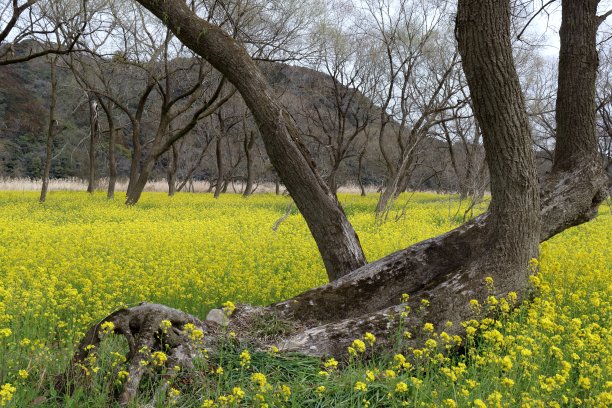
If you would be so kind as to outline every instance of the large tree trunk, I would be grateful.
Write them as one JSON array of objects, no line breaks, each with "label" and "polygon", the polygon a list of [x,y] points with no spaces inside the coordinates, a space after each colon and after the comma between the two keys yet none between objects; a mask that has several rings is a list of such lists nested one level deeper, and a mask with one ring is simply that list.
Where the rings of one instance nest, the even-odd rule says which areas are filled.
[{"label": "large tree trunk", "polygon": [[[475,107],[475,112],[482,131],[491,179],[492,202],[487,213],[444,235],[420,243],[362,267],[324,286],[313,289],[288,301],[267,307],[264,311],[280,313],[294,320],[300,328],[283,345],[284,349],[319,355],[344,353],[345,347],[365,330],[377,330],[381,337],[390,332],[389,314],[403,309],[399,301],[402,292],[410,294],[414,302],[426,297],[431,303],[424,320],[441,324],[448,320],[458,322],[470,317],[469,299],[482,299],[489,294],[483,279],[490,275],[495,283],[494,294],[500,295],[525,289],[528,275],[528,261],[538,253],[538,243],[571,226],[585,221],[594,215],[603,197],[601,193],[605,186],[605,177],[592,159],[588,164],[568,165],[562,174],[567,177],[547,180],[540,196],[528,122],[518,77],[514,66],[510,41],[510,8],[507,0],[459,0],[457,30],[460,51]],[[141,0],[143,4],[165,19],[176,32],[181,20],[180,38],[197,51],[216,61],[232,67],[243,50],[225,39],[218,31],[190,15],[181,2],[161,2]],[[238,88],[247,93],[245,100],[260,122],[263,135],[274,134],[288,118],[282,113],[273,125],[267,121],[272,113],[266,99],[267,88],[250,69],[241,76],[227,75]],[[561,92],[559,105],[576,103],[576,97],[591,101],[595,95],[585,93],[566,96]],[[572,78],[582,75],[592,79],[591,71],[596,70],[596,64],[589,64],[572,73]],[[277,166],[282,180],[290,185],[296,181],[295,174]],[[594,137],[594,126],[588,126],[588,132],[571,132],[574,138],[583,139]],[[207,28],[207,34],[198,42],[193,39],[192,27]],[[577,37],[589,32],[589,28],[580,23],[571,25]],[[567,37],[562,35],[561,53],[572,47]],[[224,50],[231,50],[232,56],[221,52],[215,44],[225,44]],[[278,153],[278,146],[265,143],[269,152]],[[569,79],[569,72],[560,70],[560,81]],[[582,158],[596,154],[585,147]],[[564,12],[564,18],[572,20],[575,12]],[[259,85],[259,92],[247,85],[253,82]],[[581,0],[581,5],[593,4],[595,0]],[[579,119],[568,123],[568,127],[578,126]],[[297,143],[293,127],[287,131]],[[595,9],[588,9],[588,15],[594,15]],[[594,44],[595,38],[590,36],[589,44]]]},{"label": "large tree trunk", "polygon": [[596,46],[597,29],[603,20],[596,15],[598,0],[562,0],[562,22],[560,30],[560,46],[558,84],[556,111],[557,132],[553,168],[543,183],[543,209],[549,216],[543,220],[543,229],[549,229],[552,234],[560,232],[564,229],[587,221],[595,216],[599,205],[606,197],[607,176],[602,166],[598,151],[595,117],[596,113],[595,98],[595,85],[599,61]]},{"label": "large tree trunk", "polygon": [[135,205],[139,200],[145,188],[148,181],[150,175],[154,168],[157,157],[153,155],[149,155],[143,165],[135,181],[130,180],[130,188],[128,190],[126,201],[126,205]]},{"label": "large tree trunk", "polygon": [[599,61],[596,45],[596,37],[599,21],[596,13],[599,0],[562,0],[562,22],[559,34],[561,43],[559,58],[559,68],[556,110],[556,119],[557,129],[553,171],[565,171],[581,166],[585,159],[597,160],[598,151],[595,122],[596,112],[595,96],[596,92],[595,88],[597,72]]},{"label": "large tree trunk", "polygon": [[53,147],[54,138],[57,126],[55,118],[55,113],[57,90],[56,59],[57,58],[52,58],[50,65],[51,69],[51,86],[50,101],[49,114],[48,129],[46,147],[45,165],[43,171],[41,192],[39,200],[41,204],[45,202],[48,189]]},{"label": "large tree trunk", "polygon": [[219,28],[196,16],[183,1],[138,0],[167,25],[181,41],[197,53],[203,56],[238,89],[257,122],[267,151],[271,161],[305,219],[316,242],[323,259],[330,280],[334,280],[365,264],[366,260],[358,238],[337,200],[315,170],[314,163],[302,142],[298,128],[288,113],[279,105],[270,86],[260,70],[243,47],[227,35]]},{"label": "large tree trunk", "polygon": [[427,299],[431,303],[423,316],[408,317],[407,328],[423,319],[441,328],[447,320],[454,323],[452,332],[456,333],[462,330],[459,322],[469,319],[473,312],[469,306],[469,299],[483,300],[488,294],[484,278],[493,277],[495,295],[501,296],[513,291],[521,292],[526,286],[529,274],[528,265],[530,259],[537,256],[540,236],[540,201],[534,154],[532,150],[530,132],[519,81],[513,62],[510,40],[510,7],[506,0],[463,0],[458,3],[457,34],[465,71],[476,108],[476,114],[482,126],[491,177],[492,199],[488,213],[465,225],[444,235],[421,243],[357,270],[340,280],[307,292],[288,301],[273,306],[269,309],[295,319],[308,328],[288,338],[280,348],[317,355],[342,355],[352,340],[371,330],[383,340],[398,322],[389,323],[389,316],[402,310],[400,299],[403,292],[410,295],[412,308],[417,309],[420,299]]}]

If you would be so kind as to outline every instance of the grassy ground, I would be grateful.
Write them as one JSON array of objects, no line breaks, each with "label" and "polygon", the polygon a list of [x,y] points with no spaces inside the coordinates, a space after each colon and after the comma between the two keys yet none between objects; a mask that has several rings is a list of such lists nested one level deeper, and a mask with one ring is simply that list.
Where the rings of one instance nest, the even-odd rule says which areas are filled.
[{"label": "grassy ground", "polygon": [[[111,335],[92,361],[82,368],[88,379],[70,398],[55,394],[52,377],[64,369],[76,343],[90,324],[122,306],[146,300],[168,304],[199,316],[226,301],[265,304],[291,296],[325,282],[325,271],[303,220],[294,210],[275,233],[271,225],[285,213],[289,199],[270,195],[257,195],[247,199],[228,194],[215,201],[210,195],[179,195],[171,199],[160,193],[147,193],[137,207],[127,209],[120,198],[109,203],[102,194],[92,197],[82,193],[52,192],[45,205],[38,205],[35,192],[0,192],[0,406],[44,406],[105,407],[113,404],[107,395],[125,378],[119,354],[126,346]],[[400,332],[395,350],[376,350],[380,358],[366,362],[357,350],[349,365],[338,369],[332,362],[249,350],[228,336],[224,352],[198,361],[196,372],[179,372],[167,386],[160,379],[169,373],[155,364],[162,356],[151,356],[151,374],[135,407],[154,400],[154,406],[349,406],[612,406],[612,339],[610,335],[612,250],[612,217],[607,206],[596,220],[565,232],[542,245],[539,276],[533,279],[538,295],[533,303],[521,306],[511,314],[504,312],[512,299],[491,299],[487,305],[475,305],[475,320],[465,323],[470,334],[466,339],[447,338],[442,327],[406,328],[429,331],[432,339],[424,349],[414,350],[403,347]],[[401,198],[387,223],[377,226],[372,215],[376,197],[344,196],[340,197],[370,260],[455,227],[462,219],[459,203],[454,197],[418,194]],[[448,357],[441,351],[460,342],[466,348],[464,355]],[[478,313],[494,308],[500,313],[496,320],[478,318]],[[377,343],[360,338],[368,353]],[[407,202],[405,216],[400,207]]]}]

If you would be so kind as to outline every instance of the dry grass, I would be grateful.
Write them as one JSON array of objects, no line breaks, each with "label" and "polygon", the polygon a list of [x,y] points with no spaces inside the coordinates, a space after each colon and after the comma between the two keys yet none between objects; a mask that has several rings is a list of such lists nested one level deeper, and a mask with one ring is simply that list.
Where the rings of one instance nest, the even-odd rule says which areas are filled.
[{"label": "dry grass", "polygon": [[[40,190],[42,182],[40,179],[17,178],[9,179],[0,178],[0,191],[33,191]],[[75,178],[69,179],[51,179],[49,185],[49,191],[83,191],[87,189],[87,182],[83,180]],[[145,187],[145,191],[150,192],[168,192],[168,186],[165,179],[150,180]],[[200,193],[209,191],[210,185],[209,181],[194,181],[192,185],[193,189],[189,191]],[[258,184],[255,193],[271,193],[275,192],[275,184],[270,182],[267,182]],[[352,184],[340,187],[340,192],[345,193],[360,194],[359,186]],[[244,189],[244,183],[237,182],[231,184],[228,188],[228,192],[233,193],[241,193]],[[115,190],[121,192],[127,191],[128,179],[122,179],[117,181]],[[105,191],[108,183],[107,178],[98,180],[96,190]],[[370,194],[377,192],[377,186],[366,186],[366,193]],[[286,191],[283,185],[281,187],[281,194]],[[187,191],[188,184],[183,191]]]}]

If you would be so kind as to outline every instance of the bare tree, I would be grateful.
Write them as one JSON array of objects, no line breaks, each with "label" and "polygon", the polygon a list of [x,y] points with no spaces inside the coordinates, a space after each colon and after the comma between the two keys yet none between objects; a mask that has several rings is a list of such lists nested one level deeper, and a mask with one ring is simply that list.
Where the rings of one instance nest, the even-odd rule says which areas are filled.
[{"label": "bare tree", "polygon": [[39,202],[44,203],[45,202],[48,189],[51,164],[53,152],[53,143],[59,128],[58,122],[56,119],[55,114],[57,99],[57,56],[49,56],[49,62],[51,74],[51,85],[49,109],[49,116],[47,133],[46,148],[45,163],[42,176],[42,184]]},{"label": "bare tree", "polygon": [[379,67],[378,87],[374,100],[380,107],[380,115],[378,137],[379,147],[387,169],[387,174],[376,209],[378,220],[384,219],[394,198],[408,187],[420,143],[427,137],[430,130],[445,119],[443,113],[458,103],[456,96],[461,89],[449,85],[454,72],[459,68],[457,52],[448,52],[454,48],[453,42],[440,33],[451,30],[447,23],[450,10],[447,2],[440,2],[433,5],[426,2],[407,0],[370,0],[365,2],[366,15],[373,25],[366,30],[376,44],[371,53]]},{"label": "bare tree", "polygon": [[[50,54],[63,55],[70,53],[84,35],[87,35],[87,25],[93,11],[88,8],[89,4],[85,1],[29,0],[1,0],[0,5],[0,65],[6,65],[24,62]],[[48,41],[62,38],[67,41]],[[97,5],[95,4],[90,8],[95,9]]]},{"label": "bare tree", "polygon": [[103,109],[107,120],[108,146],[108,155],[109,177],[107,192],[107,199],[114,199],[115,188],[118,174],[117,171],[117,165],[116,146],[117,132],[123,130],[119,127],[116,127],[116,119],[114,110],[115,105],[111,102],[107,101],[103,98],[98,97],[98,102]]},{"label": "bare tree", "polygon": [[100,135],[99,116],[99,107],[97,99],[93,93],[89,93],[88,97],[89,117],[90,123],[89,146],[88,179],[87,193],[93,194],[95,190],[96,186],[96,146],[98,143]]},{"label": "bare tree", "polygon": [[[179,159],[182,159],[183,166],[185,167],[184,172],[177,177],[181,180],[176,188],[176,191],[181,191],[189,184],[188,190],[191,191],[194,173],[199,169],[206,154],[214,139],[211,131],[207,127],[205,122],[199,122],[191,133],[194,137],[194,141],[192,147],[187,146],[183,147],[187,139],[182,139],[179,144]],[[179,169],[181,166],[179,163]]]},{"label": "bare tree", "polygon": [[356,34],[353,29],[349,32],[343,32],[343,19],[348,17],[344,15],[337,21],[332,21],[320,26],[317,35],[322,38],[322,56],[314,67],[328,75],[324,77],[314,76],[313,93],[307,97],[301,115],[305,118],[306,128],[304,132],[308,138],[316,144],[318,149],[323,151],[323,155],[328,161],[326,181],[334,195],[341,184],[337,177],[341,167],[346,160],[359,154],[360,150],[359,141],[364,147],[367,143],[366,129],[374,120],[375,113],[371,96],[377,78],[369,62],[369,54],[360,47],[367,39]]}]

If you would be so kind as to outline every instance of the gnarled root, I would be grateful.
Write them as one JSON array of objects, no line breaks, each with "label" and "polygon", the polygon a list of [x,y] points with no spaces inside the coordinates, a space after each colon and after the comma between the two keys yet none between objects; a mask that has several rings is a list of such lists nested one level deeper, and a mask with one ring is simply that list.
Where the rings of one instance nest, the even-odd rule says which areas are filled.
[{"label": "gnarled root", "polygon": [[[124,336],[129,346],[129,351],[125,357],[127,363],[129,376],[117,398],[120,404],[127,405],[136,395],[146,369],[146,359],[156,351],[162,351],[167,357],[164,366],[171,367],[177,366],[188,368],[193,367],[193,359],[199,355],[205,347],[211,345],[219,328],[215,322],[204,322],[193,316],[178,310],[159,304],[141,303],[140,305],[119,310],[108,316],[90,328],[80,343],[76,352],[66,373],[58,377],[56,385],[61,392],[71,391],[68,387],[68,379],[77,378],[81,375],[79,368],[87,358],[100,344],[105,335],[102,329]],[[196,336],[198,341],[194,341],[193,333],[197,330],[202,333],[203,337]]]}]

